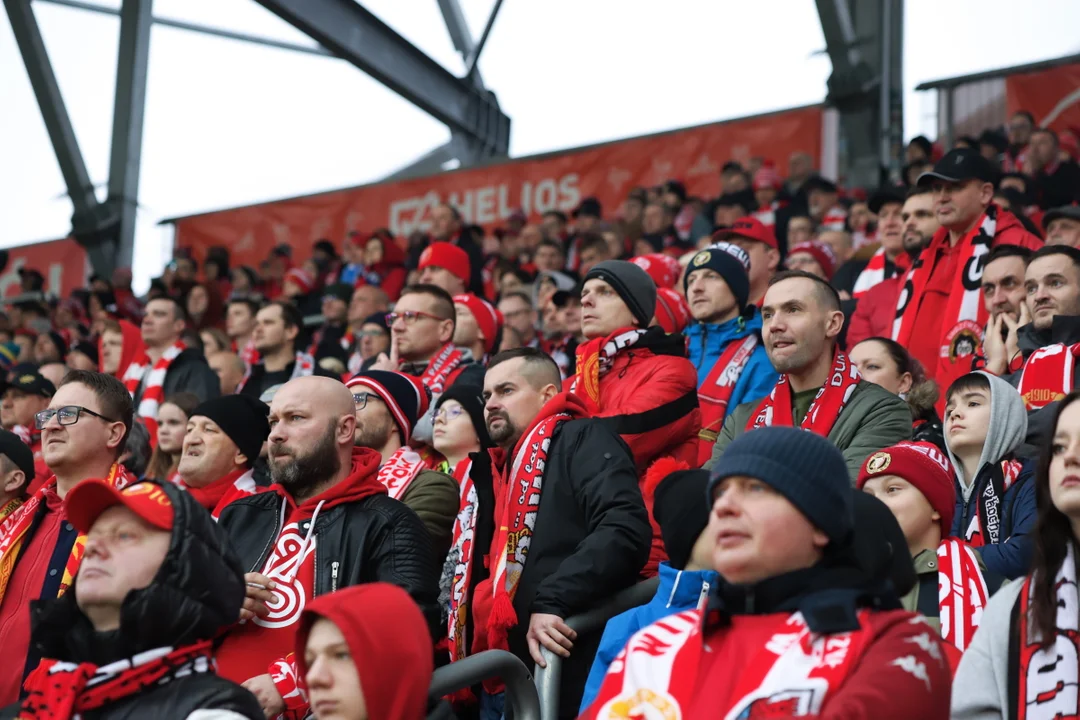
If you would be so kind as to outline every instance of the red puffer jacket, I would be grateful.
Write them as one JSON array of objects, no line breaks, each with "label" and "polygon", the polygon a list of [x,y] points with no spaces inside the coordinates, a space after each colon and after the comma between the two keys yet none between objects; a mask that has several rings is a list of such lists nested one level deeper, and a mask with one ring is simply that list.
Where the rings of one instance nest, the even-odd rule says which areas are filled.
[{"label": "red puffer jacket", "polygon": [[[686,355],[686,344],[682,334],[667,335],[658,327],[652,327],[636,344],[618,351],[611,367],[599,380],[599,411],[592,416],[605,419],[631,449],[640,480],[644,479],[647,468],[657,459],[667,456],[686,463],[691,467],[697,466],[697,437],[702,423],[697,400],[697,372]],[[643,495],[653,528],[653,542],[649,561],[642,573],[647,577],[655,576],[659,562],[666,558],[658,526],[652,516],[653,499],[643,486]],[[585,392],[579,380],[576,394],[584,396]],[[567,379],[567,388],[571,387],[579,375]],[[579,357],[578,368],[584,367]]]}]

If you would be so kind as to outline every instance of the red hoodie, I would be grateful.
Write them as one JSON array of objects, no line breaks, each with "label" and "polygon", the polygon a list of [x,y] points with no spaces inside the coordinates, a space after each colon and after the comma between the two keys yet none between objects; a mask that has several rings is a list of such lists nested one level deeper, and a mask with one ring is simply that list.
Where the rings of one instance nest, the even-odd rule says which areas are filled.
[{"label": "red hoodie", "polygon": [[[387,493],[376,475],[382,457],[372,449],[358,448],[353,451],[351,473],[346,479],[319,494],[297,504],[286,489],[276,484],[268,488],[282,499],[286,516],[267,561],[261,572],[276,582],[275,599],[269,606],[269,615],[240,624],[227,635],[216,656],[220,675],[238,683],[269,672],[289,708],[299,699],[295,681],[295,667],[288,655],[292,652],[298,619],[313,595],[315,554],[318,537],[314,535],[315,517],[341,504],[357,502],[371,495]],[[300,534],[299,523],[313,519],[306,534]]]},{"label": "red hoodie", "polygon": [[[120,362],[112,376],[122,379],[128,367],[134,360],[145,352],[145,347],[142,337],[140,328],[129,321],[118,320],[122,336],[122,346]],[[104,371],[103,365],[104,357],[101,338],[98,342],[99,364],[99,370]]]},{"label": "red hoodie", "polygon": [[[406,591],[394,585],[380,582],[351,587],[313,600],[303,614],[297,634],[295,652],[300,677],[307,677],[308,668],[304,660],[308,635],[314,622],[321,617],[334,623],[344,638],[356,669],[368,717],[383,720],[420,720],[425,717],[427,694],[433,672],[433,646],[425,620],[419,608]],[[317,682],[315,688],[306,690],[312,704],[335,695],[332,688],[325,691]]]}]

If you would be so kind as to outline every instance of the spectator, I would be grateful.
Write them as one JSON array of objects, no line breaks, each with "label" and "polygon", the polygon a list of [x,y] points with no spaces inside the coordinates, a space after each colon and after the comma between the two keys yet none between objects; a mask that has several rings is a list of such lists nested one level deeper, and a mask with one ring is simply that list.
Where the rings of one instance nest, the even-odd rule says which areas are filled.
[{"label": "spectator", "polygon": [[602,206],[598,199],[594,197],[586,197],[579,204],[570,215],[574,220],[574,228],[575,234],[580,235],[593,230],[603,217]]},{"label": "spectator", "polygon": [[898,275],[910,265],[911,260],[905,254],[903,239],[904,233],[903,208],[905,201],[904,193],[894,188],[884,188],[870,197],[869,208],[877,217],[876,238],[880,245],[868,260],[850,259],[840,266],[833,283],[843,298],[845,290],[850,297],[859,299],[875,286]]},{"label": "spectator", "polygon": [[616,258],[611,252],[607,242],[600,234],[593,232],[588,232],[580,235],[580,242],[578,246],[579,255],[578,272],[583,276],[599,263]]},{"label": "spectator", "polygon": [[222,323],[225,311],[222,298],[217,288],[212,285],[204,284],[196,284],[191,287],[184,300],[184,305],[187,316],[189,327],[200,331],[206,329],[216,327]]},{"label": "spectator", "polygon": [[231,342],[223,331],[215,327],[206,329],[199,332],[199,336],[202,346],[203,354],[207,357],[218,352],[227,352],[231,350]]},{"label": "spectator", "polygon": [[580,710],[583,714],[595,698],[611,665],[633,635],[654,622],[675,614],[696,609],[720,580],[711,565],[715,538],[705,531],[709,520],[709,508],[702,500],[708,481],[708,471],[697,469],[691,470],[679,464],[658,462],[649,469],[646,485],[653,488],[656,499],[653,513],[662,533],[669,560],[660,564],[659,571],[660,582],[653,597],[647,604],[633,608],[610,619],[605,626],[598,650],[587,680]]},{"label": "spectator", "polygon": [[766,397],[740,405],[727,419],[715,445],[710,465],[715,468],[733,440],[751,430],[769,426],[796,426],[827,438],[844,454],[852,483],[856,479],[863,460],[871,453],[911,437],[912,429],[910,412],[903,401],[879,387],[861,379],[853,364],[835,343],[844,321],[836,291],[817,276],[795,271],[786,271],[773,278],[762,310],[764,342],[772,365],[781,375],[774,388]]},{"label": "spectator", "polygon": [[126,438],[123,451],[119,459],[119,464],[134,478],[142,480],[145,475],[153,449],[151,443],[149,432],[144,423],[136,418]]},{"label": "spectator", "polygon": [[179,478],[177,471],[183,451],[185,436],[190,416],[199,404],[199,399],[191,393],[180,392],[166,398],[159,408],[157,420],[158,436],[157,446],[153,449],[145,475],[147,479],[178,484]]},{"label": "spectator", "polygon": [[[454,297],[455,313],[455,327],[453,339],[455,346],[468,351],[477,363],[482,363],[489,355],[493,355],[500,339],[503,322],[502,314],[492,305],[483,299],[471,294],[463,294]],[[482,366],[477,364],[478,370]],[[482,383],[480,378],[477,384]]]},{"label": "spectator", "polygon": [[[581,717],[596,719],[614,698],[625,698],[626,715],[646,713],[652,698],[663,698],[666,711],[677,717],[769,717],[811,712],[821,717],[947,718],[950,674],[938,640],[910,613],[902,610],[884,569],[862,567],[853,534],[854,496],[845,480],[845,458],[823,438],[791,428],[772,427],[737,438],[717,464],[709,481],[708,498],[712,505],[707,532],[716,539],[711,561],[720,578],[711,607],[672,615],[634,635],[617,665],[605,678],[597,700]],[[796,708],[795,698],[807,700],[807,672],[814,678],[813,708]],[[830,655],[830,635],[846,650]],[[672,667],[697,667],[688,674],[670,671]]]},{"label": "spectator", "polygon": [[1028,482],[1031,474],[1015,457],[1014,452],[1024,439],[1027,432],[1027,418],[1022,400],[1016,390],[1005,381],[982,371],[960,377],[949,387],[946,398],[945,434],[948,452],[957,476],[957,508],[951,534],[966,541],[976,548],[988,570],[1009,579],[1020,577],[1028,571],[1032,552],[1030,532],[1035,518],[1034,483]]},{"label": "spectator", "polygon": [[226,334],[232,343],[229,349],[241,356],[247,365],[253,364],[257,359],[257,352],[254,347],[254,332],[257,314],[261,306],[260,302],[251,296],[235,296],[229,301],[226,311]]},{"label": "spectator", "polygon": [[[902,530],[919,579],[913,590],[902,598],[904,609],[919,613],[929,624],[937,629],[944,641],[961,652],[970,644],[990,595],[1000,582],[1000,578],[985,578],[978,554],[962,540],[950,538],[955,506],[952,467],[944,453],[931,443],[899,443],[869,456],[864,463],[856,487],[884,502],[894,514]],[[943,597],[938,588],[947,590]]]},{"label": "spectator", "polygon": [[565,252],[562,246],[557,242],[546,238],[540,241],[534,254],[534,264],[538,272],[546,272],[563,271],[566,265]]},{"label": "spectator", "polygon": [[38,374],[53,383],[54,386],[58,385],[63,379],[69,369],[65,364],[57,362],[51,362],[40,365],[38,369]]},{"label": "spectator", "polygon": [[951,718],[962,720],[990,717],[1004,717],[1027,710],[1027,718],[1047,712],[1063,716],[1075,709],[1076,700],[1063,691],[1073,682],[1077,671],[1066,664],[1072,645],[1077,609],[1068,602],[1076,582],[1075,560],[1077,539],[1072,520],[1078,517],[1075,482],[1080,448],[1080,394],[1072,393],[1063,400],[1051,423],[1051,432],[1044,437],[1034,483],[1038,517],[1034,525],[1034,562],[1022,582],[1009,583],[992,597],[982,617],[980,629],[962,659],[954,681]]},{"label": "spectator", "polygon": [[[368,284],[356,288],[351,297],[346,316],[348,327],[341,344],[348,355],[347,367],[350,375],[360,371],[365,361],[389,349],[389,332],[385,322],[385,315],[389,308],[388,295],[380,288]],[[369,341],[365,345],[365,339],[370,337]],[[373,324],[378,327],[365,327]]]},{"label": "spectator", "polygon": [[784,184],[782,193],[793,199],[804,194],[804,185],[814,172],[814,160],[807,152],[797,151],[790,154],[788,165],[788,177]]},{"label": "spectator", "polygon": [[237,392],[243,380],[246,370],[243,360],[234,353],[225,351],[212,354],[208,356],[207,360],[210,367],[217,375],[220,381],[221,395],[230,395]]},{"label": "spectator", "polygon": [[[678,239],[672,224],[674,219],[669,208],[661,202],[657,201],[648,204],[645,209],[642,224],[642,234],[636,246],[639,251],[634,253],[639,255],[643,254],[658,253],[673,245]],[[572,266],[567,267],[571,270],[578,271],[580,275],[584,275],[586,271]]]},{"label": "spectator", "polygon": [[261,359],[251,367],[247,376],[243,379],[238,392],[257,399],[275,390],[290,380],[313,375],[332,375],[316,364],[311,355],[298,350],[300,333],[303,320],[298,309],[289,302],[274,301],[261,308],[256,315],[256,324],[253,338],[255,347]]},{"label": "spectator", "polygon": [[905,163],[922,162],[932,162],[933,147],[931,141],[923,135],[911,139],[905,149]]},{"label": "spectator", "polygon": [[[991,204],[995,172],[988,162],[971,150],[951,150],[935,167],[934,171],[920,176],[919,185],[931,185],[937,218],[942,225],[905,281],[910,290],[899,295],[892,337],[909,349],[939,386],[947,385],[970,369],[972,359],[981,352],[982,336],[989,316],[976,294],[981,288],[973,282],[982,278],[978,261],[994,246],[1005,243],[1037,249],[1042,243],[1038,238],[1024,231],[1014,216]],[[970,263],[975,263],[971,272],[963,271]]]},{"label": "spectator", "polygon": [[231,269],[229,277],[231,284],[232,292],[231,297],[238,297],[250,295],[256,293],[259,289],[261,282],[257,272],[252,268],[248,266],[240,266]]},{"label": "spectator", "polygon": [[365,243],[364,256],[364,271],[355,284],[377,287],[384,292],[389,301],[395,301],[406,283],[406,255],[404,251],[387,232],[376,231]]},{"label": "spectator", "polygon": [[791,246],[789,253],[785,261],[785,267],[789,270],[796,270],[812,274],[826,281],[831,282],[838,260],[830,245],[820,241],[811,240],[811,241]]},{"label": "spectator", "polygon": [[813,219],[807,215],[796,215],[791,218],[788,225],[787,234],[787,242],[789,246],[798,244],[810,241],[813,237],[815,224]]},{"label": "spectator", "polygon": [[726,241],[743,249],[750,258],[750,282],[749,303],[760,308],[771,277],[775,274],[780,261],[780,255],[775,235],[757,220],[749,217],[743,217],[734,222],[730,228],[722,228],[713,234],[713,242]]},{"label": "spectator", "polygon": [[1064,245],[1080,249],[1080,207],[1072,206],[1066,206],[1051,210],[1043,216],[1043,225],[1046,230],[1046,245]]},{"label": "spectator", "polygon": [[244,617],[248,620],[228,633],[216,655],[220,674],[243,684],[256,695],[269,718],[288,709],[301,715],[308,709],[297,684],[299,676],[293,659],[287,657],[294,648],[296,624],[308,599],[363,582],[388,581],[403,586],[422,607],[431,628],[435,628],[439,612],[435,606],[438,576],[423,525],[411,510],[386,496],[385,487],[377,480],[378,454],[366,449],[353,450],[355,419],[352,396],[338,380],[308,377],[290,381],[275,394],[270,408],[269,452],[272,490],[234,501],[221,512],[219,520],[248,574]]},{"label": "spectator", "polygon": [[[482,580],[461,601],[473,604],[467,610],[452,602],[450,615],[472,617],[476,630],[472,653],[488,649],[508,649],[524,661],[546,666],[541,647],[567,659],[563,667],[558,717],[574,717],[598,638],[577,638],[564,621],[634,583],[648,556],[650,530],[629,448],[604,424],[587,418],[586,409],[574,394],[560,393],[559,370],[549,356],[527,347],[496,356],[489,365],[484,380],[485,410],[488,432],[501,451],[477,456],[476,463],[492,463],[492,477],[506,478],[496,485],[495,531],[490,553],[491,577]],[[481,698],[481,716],[502,714],[501,686],[488,680]],[[534,487],[537,492],[525,495],[511,491],[517,487]]]},{"label": "spectator", "polygon": [[63,363],[68,352],[68,344],[60,333],[55,330],[51,330],[38,335],[34,343],[33,353],[35,362],[39,365],[54,362]]},{"label": "spectator", "polygon": [[466,290],[471,273],[469,256],[464,250],[449,243],[436,242],[427,247],[421,255],[418,267],[420,274],[419,283],[434,285],[441,288],[451,295],[463,294]]},{"label": "spectator", "polygon": [[32,451],[35,463],[35,472],[30,475],[28,493],[32,494],[52,475],[44,461],[41,429],[36,426],[36,415],[46,409],[56,391],[56,387],[53,383],[36,372],[17,373],[12,380],[6,383],[0,404],[0,419],[3,429],[12,431],[19,435]]},{"label": "spectator", "polygon": [[689,307],[684,297],[674,289],[666,288],[658,288],[656,306],[654,316],[650,322],[650,327],[655,326],[660,328],[667,334],[681,334],[691,319]]},{"label": "spectator", "polygon": [[462,219],[458,210],[447,202],[436,206],[432,212],[432,236],[435,241],[449,243],[465,251],[468,257],[471,276],[465,287],[450,293],[455,294],[467,291],[483,296],[483,283],[482,270],[484,262],[482,249],[477,238],[463,227]]},{"label": "spectator", "polygon": [[424,459],[410,446],[414,424],[429,411],[430,393],[419,379],[396,372],[372,370],[360,374],[350,380],[347,387],[352,391],[355,418],[354,447],[373,450],[381,456],[377,478],[386,488],[390,498],[400,501],[416,513],[427,529],[436,560],[441,563],[449,550],[453,522],[458,510],[458,486],[447,474],[426,468]]},{"label": "spectator", "polygon": [[47,409],[38,415],[37,424],[42,431],[44,460],[54,475],[15,513],[6,520],[0,539],[0,566],[12,569],[0,575],[0,645],[4,650],[6,672],[0,673],[0,707],[17,700],[25,674],[37,666],[40,657],[36,646],[30,643],[30,600],[59,596],[71,585],[85,544],[69,522],[63,501],[71,489],[87,478],[100,478],[120,489],[134,480],[118,463],[134,414],[130,395],[117,379],[97,373],[72,371],[52,398]]},{"label": "spectator", "polygon": [[1080,167],[1072,160],[1061,160],[1061,151],[1056,132],[1049,128],[1038,128],[1031,133],[1027,155],[1027,166],[1024,170],[1032,176],[1033,190],[1038,206],[1045,210],[1071,204],[1080,200]]},{"label": "spectator", "polygon": [[536,347],[541,343],[537,333],[537,326],[538,320],[537,313],[528,294],[520,292],[515,292],[503,296],[498,303],[498,309],[504,318],[505,326],[514,330],[521,336],[521,342],[523,346]]},{"label": "spectator", "polygon": [[259,492],[252,471],[270,432],[266,419],[269,408],[259,400],[243,395],[229,395],[202,403],[191,412],[182,441],[182,453],[178,468],[180,483],[215,520],[230,502]]},{"label": "spectator", "polygon": [[99,359],[101,363],[100,371],[119,379],[123,378],[128,368],[135,359],[145,354],[145,349],[140,329],[126,320],[109,320],[102,331],[99,341]]},{"label": "spectator", "polygon": [[302,317],[318,315],[320,309],[321,299],[318,293],[320,289],[319,280],[315,272],[302,268],[292,268],[285,273],[281,291],[279,299],[290,303],[297,307]]},{"label": "spectator", "polygon": [[774,229],[776,222],[776,211],[784,206],[777,198],[779,192],[783,186],[783,181],[778,171],[773,166],[769,165],[757,170],[753,176],[752,186],[755,200],[758,209],[752,215],[769,229]]},{"label": "spectator", "polygon": [[[842,229],[834,230],[823,230],[818,234],[816,241],[829,247],[835,257],[834,268],[851,259],[854,253],[853,238],[851,233]],[[794,244],[789,244],[788,256],[794,251]]]},{"label": "spectator", "polygon": [[71,350],[67,355],[66,362],[69,369],[88,370],[95,371],[99,369],[99,353],[97,345],[90,341],[82,340],[73,344]]},{"label": "spectator", "polygon": [[846,212],[839,203],[839,189],[835,183],[819,175],[811,178],[805,183],[804,188],[807,194],[807,208],[811,218],[821,230],[845,230]]},{"label": "spectator", "polygon": [[85,482],[72,492],[69,510],[72,525],[85,537],[85,554],[72,592],[35,603],[34,646],[41,649],[44,659],[28,679],[19,717],[52,718],[88,716],[186,718],[204,714],[232,718],[261,718],[259,705],[248,691],[215,675],[211,658],[213,638],[234,622],[244,596],[241,570],[222,533],[177,489],[142,482],[120,491],[101,480]]},{"label": "spectator", "polygon": [[387,583],[371,583],[317,598],[305,610],[298,629],[295,654],[299,671],[306,684],[315,719],[332,718],[355,720],[374,718],[389,720],[423,720],[433,668],[431,639],[426,630],[422,613],[403,590]]},{"label": "spectator", "polygon": [[926,378],[925,372],[903,347],[891,339],[882,337],[871,337],[853,346],[850,352],[850,358],[864,380],[876,384],[906,401],[913,417],[913,441],[932,443],[945,452],[945,445],[942,422],[935,409],[939,394],[936,383]]},{"label": "spectator", "polygon": [[[369,369],[381,353],[388,353],[390,349],[390,333],[386,320],[387,314],[377,312],[364,320],[360,327],[356,342],[357,351],[350,356],[349,369],[350,374]],[[358,368],[353,372],[354,367]]]},{"label": "spectator", "polygon": [[343,362],[347,361],[346,335],[348,327],[348,308],[354,293],[353,287],[338,283],[327,286],[323,292],[321,313],[323,322],[313,335],[309,352],[317,362],[324,358],[333,357],[339,358]]},{"label": "spectator", "polygon": [[[1008,316],[1014,323],[1019,320],[1024,303],[1026,292],[1024,285],[1025,264],[1033,253],[1029,248],[1005,244],[994,247],[986,256],[982,280],[983,303],[989,318],[988,330],[1005,330],[1000,315]],[[987,335],[986,350],[990,350],[991,340],[996,336]]]},{"label": "spectator", "polygon": [[1007,147],[998,151],[1004,153],[1006,170],[1022,171],[1025,167],[1032,133],[1036,125],[1033,115],[1028,110],[1019,110],[1010,118],[1007,128]]},{"label": "spectator", "polygon": [[5,430],[0,430],[0,525],[23,505],[29,494],[28,487],[35,474],[35,459],[31,450],[19,436]]},{"label": "spectator", "polygon": [[761,343],[761,317],[754,305],[748,305],[750,258],[743,249],[725,242],[718,242],[695,255],[684,278],[684,287],[694,321],[686,330],[689,356],[697,371],[698,397],[702,417],[697,465],[703,464],[708,458],[725,419],[740,404],[767,394],[778,378]]}]

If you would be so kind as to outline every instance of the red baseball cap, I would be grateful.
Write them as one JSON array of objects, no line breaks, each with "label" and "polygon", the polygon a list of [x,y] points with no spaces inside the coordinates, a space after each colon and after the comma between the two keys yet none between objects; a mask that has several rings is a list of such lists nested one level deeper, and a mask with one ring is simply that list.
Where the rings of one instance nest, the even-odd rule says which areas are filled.
[{"label": "red baseball cap", "polygon": [[93,524],[104,511],[116,505],[123,505],[150,524],[162,530],[172,530],[174,510],[170,499],[162,487],[152,482],[137,482],[119,491],[105,480],[95,479],[81,482],[66,495],[65,510],[68,521],[81,533],[86,534]]},{"label": "red baseball cap", "polygon": [[434,242],[425,249],[421,254],[418,266],[419,271],[431,266],[445,269],[468,285],[471,277],[471,266],[469,257],[465,250],[449,242]]},{"label": "red baseball cap", "polygon": [[490,303],[474,294],[466,293],[453,296],[454,303],[464,305],[474,318],[479,329],[483,333],[485,351],[489,354],[493,352],[499,329],[503,326],[504,320],[502,313]]},{"label": "red baseball cap", "polygon": [[737,220],[729,227],[718,229],[711,238],[715,241],[728,240],[732,238],[743,238],[762,243],[774,249],[778,249],[778,242],[773,231],[756,218],[751,216],[745,216]]}]

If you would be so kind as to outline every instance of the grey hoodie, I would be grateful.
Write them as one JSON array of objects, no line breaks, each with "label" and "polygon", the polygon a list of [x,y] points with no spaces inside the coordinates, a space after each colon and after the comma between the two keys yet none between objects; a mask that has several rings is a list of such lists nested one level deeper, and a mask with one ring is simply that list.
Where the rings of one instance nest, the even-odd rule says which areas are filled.
[{"label": "grey hoodie", "polygon": [[[1023,400],[1016,389],[1005,380],[982,370],[977,373],[989,379],[990,387],[990,416],[989,425],[978,466],[980,470],[988,463],[997,462],[1017,448],[1026,439],[1028,420]],[[966,478],[963,466],[953,452],[946,433],[946,447],[960,484],[965,505],[967,504],[974,489],[974,478]]]}]

